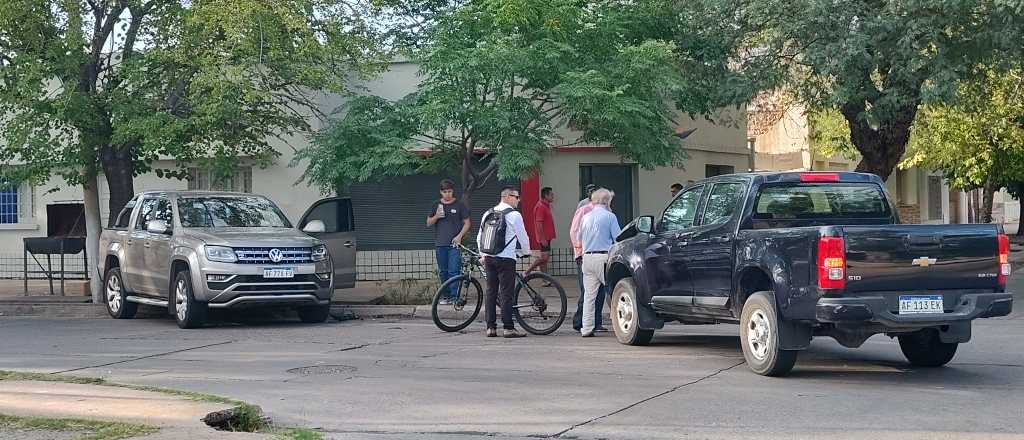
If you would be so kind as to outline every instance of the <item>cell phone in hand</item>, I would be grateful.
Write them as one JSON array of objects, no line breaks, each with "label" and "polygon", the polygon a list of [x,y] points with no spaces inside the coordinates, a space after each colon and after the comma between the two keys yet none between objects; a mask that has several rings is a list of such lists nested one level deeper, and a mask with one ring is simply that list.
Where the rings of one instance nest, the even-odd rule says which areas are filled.
[{"label": "cell phone in hand", "polygon": [[445,217],[445,210],[444,205],[439,203],[437,207],[436,214],[438,217],[443,218]]}]

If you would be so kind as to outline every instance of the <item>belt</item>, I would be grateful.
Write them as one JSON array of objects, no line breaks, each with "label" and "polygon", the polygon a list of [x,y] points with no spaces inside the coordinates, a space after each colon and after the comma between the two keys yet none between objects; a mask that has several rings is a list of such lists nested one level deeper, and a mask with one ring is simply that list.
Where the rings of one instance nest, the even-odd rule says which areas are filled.
[{"label": "belt", "polygon": [[586,251],[588,252],[584,252],[584,254],[607,254],[610,252],[606,251]]}]

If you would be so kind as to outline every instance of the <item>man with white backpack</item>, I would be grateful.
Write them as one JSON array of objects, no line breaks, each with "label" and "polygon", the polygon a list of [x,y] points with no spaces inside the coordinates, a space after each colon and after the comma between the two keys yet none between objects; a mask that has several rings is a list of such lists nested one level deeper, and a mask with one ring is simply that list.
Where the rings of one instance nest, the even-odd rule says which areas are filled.
[{"label": "man with white backpack", "polygon": [[516,188],[509,186],[502,189],[500,203],[493,208],[484,213],[477,239],[477,245],[481,255],[481,262],[485,270],[488,284],[485,300],[486,337],[497,337],[497,326],[496,307],[500,301],[503,329],[502,336],[506,338],[517,338],[527,336],[515,329],[513,318],[513,297],[516,280],[516,263],[517,253],[529,255],[529,240],[522,216],[516,209],[520,202],[520,194]]}]

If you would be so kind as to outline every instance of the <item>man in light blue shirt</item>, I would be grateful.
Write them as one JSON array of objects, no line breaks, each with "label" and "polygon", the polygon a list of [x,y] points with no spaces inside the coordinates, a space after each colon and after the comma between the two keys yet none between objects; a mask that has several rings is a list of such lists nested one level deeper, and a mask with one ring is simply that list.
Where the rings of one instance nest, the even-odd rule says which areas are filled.
[{"label": "man in light blue shirt", "polygon": [[613,192],[603,188],[595,191],[591,196],[591,200],[594,204],[593,210],[584,216],[578,234],[578,241],[582,243],[583,259],[582,263],[584,291],[583,325],[580,332],[583,337],[590,337],[594,335],[596,299],[600,288],[605,282],[604,266],[608,258],[608,252],[614,243],[621,230],[616,216],[611,212],[609,207],[614,196]]}]

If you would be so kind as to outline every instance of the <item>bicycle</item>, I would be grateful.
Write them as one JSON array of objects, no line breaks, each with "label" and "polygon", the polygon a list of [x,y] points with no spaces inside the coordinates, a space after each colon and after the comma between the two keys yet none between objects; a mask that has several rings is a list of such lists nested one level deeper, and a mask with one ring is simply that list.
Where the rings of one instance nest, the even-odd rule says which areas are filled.
[{"label": "bicycle", "polygon": [[[537,335],[547,335],[557,330],[564,321],[567,310],[567,301],[565,291],[555,278],[545,273],[535,272],[525,275],[516,271],[516,285],[513,297],[513,316],[526,332]],[[477,317],[483,304],[483,288],[474,273],[481,273],[482,277],[486,277],[480,262],[480,254],[462,245],[458,245],[463,257],[463,274],[452,278],[441,284],[434,296],[432,303],[432,316],[435,324],[442,330],[449,332],[457,332],[469,326]],[[443,296],[455,284],[457,293],[449,303],[442,304]],[[528,299],[520,302],[521,292],[525,292]]]}]

